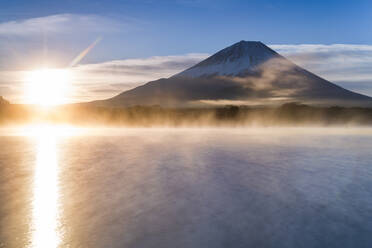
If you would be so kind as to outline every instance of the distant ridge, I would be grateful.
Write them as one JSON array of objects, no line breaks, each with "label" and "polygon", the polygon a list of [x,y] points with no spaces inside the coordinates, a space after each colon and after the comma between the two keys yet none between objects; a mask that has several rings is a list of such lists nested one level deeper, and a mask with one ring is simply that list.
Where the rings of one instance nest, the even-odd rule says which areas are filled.
[{"label": "distant ridge", "polygon": [[288,102],[299,102],[316,105],[367,106],[372,106],[372,98],[364,95],[347,90],[328,81],[296,65],[261,42],[257,41],[241,41],[218,52],[197,64],[169,78],[156,80],[122,93],[110,99],[91,102],[91,104],[102,106],[115,106],[113,107],[140,105],[156,105],[176,107],[218,104],[227,104],[250,105],[259,104],[263,105],[280,104]]}]

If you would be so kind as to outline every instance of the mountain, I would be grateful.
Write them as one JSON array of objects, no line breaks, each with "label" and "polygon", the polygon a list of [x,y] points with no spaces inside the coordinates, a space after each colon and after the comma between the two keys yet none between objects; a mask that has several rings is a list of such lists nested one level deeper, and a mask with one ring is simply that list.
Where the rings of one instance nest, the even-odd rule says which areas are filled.
[{"label": "mountain", "polygon": [[189,77],[193,78],[209,76],[243,76],[246,72],[253,71],[258,66],[274,58],[282,58],[279,54],[274,51],[260,42],[248,41],[242,41],[234,45],[224,49],[212,56],[184,71],[174,76],[175,77]]},{"label": "mountain", "polygon": [[367,96],[352,92],[336,85],[296,65],[261,42],[249,41],[241,41],[220,51],[197,64],[169,78],[165,78],[150,82],[122,93],[110,99],[91,102],[95,105],[104,106],[160,105],[165,106],[194,106],[216,104],[237,104],[241,105],[250,104],[276,104],[295,101],[310,104],[335,105],[372,106],[372,98]]}]

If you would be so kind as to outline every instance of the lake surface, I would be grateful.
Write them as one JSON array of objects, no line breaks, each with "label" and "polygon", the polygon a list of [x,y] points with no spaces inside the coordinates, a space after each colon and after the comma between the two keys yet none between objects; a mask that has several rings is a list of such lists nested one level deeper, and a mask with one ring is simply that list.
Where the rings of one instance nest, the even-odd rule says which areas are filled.
[{"label": "lake surface", "polygon": [[173,129],[80,129],[41,126],[28,129],[0,129],[0,247],[94,247],[284,247],[372,247],[372,129],[364,128],[333,129],[321,128]]}]

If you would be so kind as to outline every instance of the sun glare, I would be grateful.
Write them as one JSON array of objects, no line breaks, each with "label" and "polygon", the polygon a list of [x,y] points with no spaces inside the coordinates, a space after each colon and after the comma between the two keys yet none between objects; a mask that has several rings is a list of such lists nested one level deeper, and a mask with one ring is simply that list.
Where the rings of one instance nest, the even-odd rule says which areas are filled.
[{"label": "sun glare", "polygon": [[70,88],[71,80],[71,72],[66,69],[53,69],[45,68],[43,69],[31,71],[26,74],[25,81],[25,99],[28,104],[34,104],[42,106],[50,106],[54,105],[63,104],[67,102],[67,95]]}]

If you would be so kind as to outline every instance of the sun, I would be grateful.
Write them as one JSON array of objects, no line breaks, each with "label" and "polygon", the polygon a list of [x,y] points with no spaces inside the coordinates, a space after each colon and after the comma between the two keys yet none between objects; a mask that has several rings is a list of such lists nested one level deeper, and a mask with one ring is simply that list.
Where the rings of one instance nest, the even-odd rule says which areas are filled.
[{"label": "sun", "polygon": [[67,98],[70,88],[71,84],[71,72],[67,69],[60,69],[42,68],[44,69],[35,70],[27,72],[24,80],[25,82],[25,101],[29,104],[33,104],[43,106],[50,106],[62,104],[67,103],[68,99]]}]

